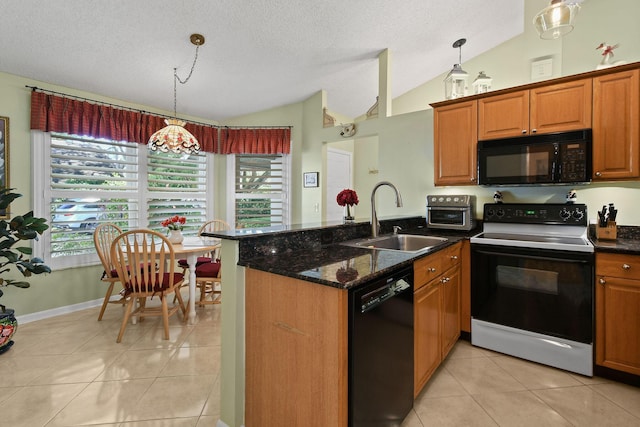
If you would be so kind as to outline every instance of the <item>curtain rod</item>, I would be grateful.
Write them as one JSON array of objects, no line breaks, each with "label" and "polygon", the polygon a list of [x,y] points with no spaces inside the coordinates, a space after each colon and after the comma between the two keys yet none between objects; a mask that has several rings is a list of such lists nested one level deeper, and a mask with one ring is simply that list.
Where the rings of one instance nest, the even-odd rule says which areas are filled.
[{"label": "curtain rod", "polygon": [[170,119],[174,118],[183,120],[189,123],[221,129],[223,128],[234,129],[291,129],[293,126],[235,126],[217,125],[184,119],[181,118],[158,113],[154,113],[147,111],[138,109],[96,100],[79,96],[64,93],[41,88],[34,86],[25,85],[26,88],[29,88],[33,91],[38,91],[58,95],[69,98],[86,101],[100,105],[108,106],[144,114],[149,114]]}]

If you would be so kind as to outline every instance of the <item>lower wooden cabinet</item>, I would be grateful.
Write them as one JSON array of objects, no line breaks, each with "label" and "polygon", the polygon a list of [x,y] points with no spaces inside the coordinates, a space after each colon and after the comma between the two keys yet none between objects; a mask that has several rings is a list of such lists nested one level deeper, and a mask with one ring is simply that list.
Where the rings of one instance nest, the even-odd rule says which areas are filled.
[{"label": "lower wooden cabinet", "polygon": [[605,367],[633,374],[640,375],[640,256],[608,253],[597,253],[596,258],[596,311],[595,315],[596,321],[596,364]]},{"label": "lower wooden cabinet", "polygon": [[456,342],[460,335],[460,298],[461,294],[460,281],[460,260],[461,242],[457,244],[415,262],[414,269],[414,397],[416,397]]}]

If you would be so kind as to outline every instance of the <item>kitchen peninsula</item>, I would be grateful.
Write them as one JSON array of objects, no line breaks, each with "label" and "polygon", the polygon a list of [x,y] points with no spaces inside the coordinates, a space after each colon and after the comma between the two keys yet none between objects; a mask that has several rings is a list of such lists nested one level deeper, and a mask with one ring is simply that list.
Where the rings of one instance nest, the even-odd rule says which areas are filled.
[{"label": "kitchen peninsula", "polygon": [[[312,425],[347,425],[348,345],[347,304],[349,292],[399,269],[412,266],[415,260],[429,256],[433,249],[415,253],[357,248],[338,244],[345,241],[370,236],[370,223],[364,222],[352,224],[339,223],[265,230],[239,230],[216,233],[215,236],[223,239],[221,256],[223,260],[222,279],[224,290],[222,317],[223,368],[221,381],[222,417],[232,422],[242,421],[247,425],[274,425],[294,425],[293,420],[311,420]],[[381,234],[390,234],[395,224],[416,234],[436,234],[424,227],[424,218],[415,217],[381,221]],[[436,250],[450,247],[469,234],[461,232],[447,232],[449,240]],[[237,360],[245,360],[245,365],[236,364]]]}]

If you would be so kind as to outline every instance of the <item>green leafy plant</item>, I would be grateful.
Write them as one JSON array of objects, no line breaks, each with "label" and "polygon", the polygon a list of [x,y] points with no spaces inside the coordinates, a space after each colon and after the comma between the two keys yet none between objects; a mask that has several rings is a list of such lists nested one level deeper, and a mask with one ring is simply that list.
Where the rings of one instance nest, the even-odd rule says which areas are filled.
[{"label": "green leafy plant", "polygon": [[[31,258],[32,250],[31,246],[17,246],[21,241],[38,240],[38,236],[49,228],[44,218],[33,217],[33,210],[23,215],[16,215],[8,221],[4,219],[0,220],[0,275],[11,271],[11,267],[15,267],[25,277],[29,277],[33,274],[51,273],[51,269],[39,258],[35,257]],[[1,188],[0,193],[0,212],[8,212],[8,208],[13,201],[23,195],[11,192],[13,189]],[[29,288],[31,283],[21,280],[4,279],[0,276],[0,298],[3,294],[2,287],[11,286],[22,288]],[[5,306],[0,303],[0,310],[5,313]]]}]

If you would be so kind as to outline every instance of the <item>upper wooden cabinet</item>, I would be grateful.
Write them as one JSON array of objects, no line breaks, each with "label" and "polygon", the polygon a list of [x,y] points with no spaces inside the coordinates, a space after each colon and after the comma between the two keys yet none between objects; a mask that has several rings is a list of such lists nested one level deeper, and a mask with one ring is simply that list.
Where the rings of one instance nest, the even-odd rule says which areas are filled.
[{"label": "upper wooden cabinet", "polygon": [[636,69],[597,77],[593,79],[594,102],[593,109],[593,180],[608,180],[636,178],[640,177],[640,127],[639,123],[640,103],[640,71]]},{"label": "upper wooden cabinet", "polygon": [[477,108],[477,101],[469,101],[447,106],[436,108],[434,112],[434,153],[435,185],[472,185],[477,182],[476,167],[477,125],[478,121]]},{"label": "upper wooden cabinet", "polygon": [[584,79],[576,81],[556,84],[489,97],[478,100],[478,112],[479,116],[478,139],[480,140],[584,129],[591,127],[592,100],[592,79]]}]

